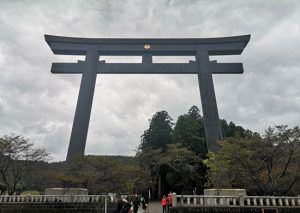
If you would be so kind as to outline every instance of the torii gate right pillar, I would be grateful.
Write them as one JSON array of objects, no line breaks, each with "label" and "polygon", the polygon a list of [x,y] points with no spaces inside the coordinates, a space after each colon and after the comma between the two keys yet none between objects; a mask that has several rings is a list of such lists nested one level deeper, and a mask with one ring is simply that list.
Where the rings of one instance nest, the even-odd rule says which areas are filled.
[{"label": "torii gate right pillar", "polygon": [[213,152],[219,152],[220,148],[218,141],[222,140],[222,135],[219,118],[217,104],[215,94],[213,81],[212,74],[212,67],[209,58],[208,51],[206,50],[196,52],[196,62],[198,66],[198,80],[199,84],[203,115],[204,119],[205,132],[207,143],[207,147],[208,151]]}]

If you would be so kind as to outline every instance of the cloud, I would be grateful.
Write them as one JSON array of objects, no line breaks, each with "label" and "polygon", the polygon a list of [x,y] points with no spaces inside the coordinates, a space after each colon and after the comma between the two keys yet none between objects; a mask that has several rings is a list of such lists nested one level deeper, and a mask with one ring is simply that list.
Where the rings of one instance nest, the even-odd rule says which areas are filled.
[{"label": "cloud", "polygon": [[[15,133],[24,135],[37,145],[46,147],[52,154],[53,160],[65,160],[80,82],[80,75],[54,75],[50,73],[51,63],[58,61],[72,62],[84,57],[58,56],[53,55],[43,38],[44,34],[81,37],[118,37],[122,38],[137,37],[213,37],[238,35],[251,33],[251,40],[241,56],[215,57],[219,62],[243,62],[245,71],[244,75],[213,75],[220,117],[230,120],[253,130],[261,132],[270,125],[282,124],[299,125],[300,111],[300,81],[299,67],[300,43],[299,39],[300,1],[292,1],[235,1],[234,5],[231,1],[182,1],[178,0],[160,1],[134,0],[119,1],[115,0],[89,1],[78,0],[58,1],[0,1],[0,135]],[[167,110],[174,119],[187,112],[188,108],[193,105],[201,106],[197,75],[98,75],[86,150],[86,154],[112,154],[133,155],[140,142],[140,137],[144,130],[148,128],[148,120],[157,110]],[[154,58],[155,62],[178,61],[187,61],[192,58],[174,58]],[[110,57],[100,57],[109,60],[133,61],[138,62],[140,58],[129,58],[118,59]]]}]

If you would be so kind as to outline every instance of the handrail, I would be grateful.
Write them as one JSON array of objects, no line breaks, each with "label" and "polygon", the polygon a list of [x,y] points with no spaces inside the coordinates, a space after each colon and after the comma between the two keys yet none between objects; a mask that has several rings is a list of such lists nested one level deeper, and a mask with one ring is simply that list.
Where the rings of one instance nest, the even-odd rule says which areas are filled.
[{"label": "handrail", "polygon": [[244,195],[236,196],[224,196],[204,195],[206,196],[200,195],[179,195],[173,194],[173,206],[200,206],[207,207],[205,206],[214,207],[274,207],[281,208],[285,207],[294,208],[300,208],[300,197],[295,197],[273,196],[242,196]]},{"label": "handrail", "polygon": [[0,204],[3,203],[22,203],[26,202],[39,203],[60,202],[67,203],[84,203],[99,202],[103,201],[106,203],[109,201],[111,201],[111,197],[107,195],[0,195]]}]

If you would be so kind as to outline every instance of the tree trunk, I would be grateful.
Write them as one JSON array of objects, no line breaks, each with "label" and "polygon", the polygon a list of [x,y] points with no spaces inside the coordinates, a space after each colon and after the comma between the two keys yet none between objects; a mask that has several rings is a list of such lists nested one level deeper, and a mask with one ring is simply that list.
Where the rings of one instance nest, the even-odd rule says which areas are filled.
[{"label": "tree trunk", "polygon": [[161,188],[162,190],[161,183],[161,175],[160,173],[158,177],[158,181],[157,188],[158,186],[157,191],[157,198],[160,199],[161,197]]}]

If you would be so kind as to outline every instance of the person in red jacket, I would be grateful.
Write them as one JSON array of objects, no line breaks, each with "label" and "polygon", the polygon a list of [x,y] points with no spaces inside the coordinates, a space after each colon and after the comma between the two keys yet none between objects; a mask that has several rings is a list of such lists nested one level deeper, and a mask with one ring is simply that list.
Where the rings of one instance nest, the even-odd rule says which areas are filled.
[{"label": "person in red jacket", "polygon": [[164,195],[161,201],[161,202],[163,209],[163,213],[166,213],[166,209],[167,201],[166,196]]}]

